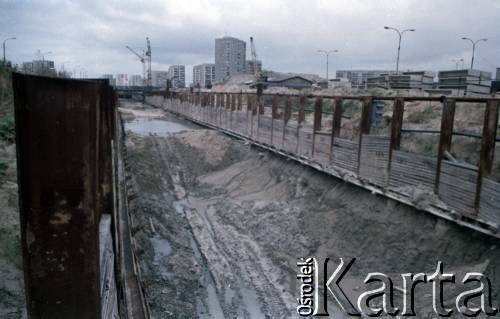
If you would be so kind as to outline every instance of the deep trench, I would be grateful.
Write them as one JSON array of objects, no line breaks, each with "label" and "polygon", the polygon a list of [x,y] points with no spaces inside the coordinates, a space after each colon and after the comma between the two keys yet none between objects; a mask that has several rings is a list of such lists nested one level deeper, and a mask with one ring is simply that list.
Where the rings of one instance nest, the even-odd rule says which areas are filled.
[{"label": "deep trench", "polygon": [[[296,277],[298,269],[296,264],[301,257],[331,258],[334,264],[340,259],[356,258],[356,262],[341,285],[353,301],[363,290],[365,276],[371,272],[382,272],[394,279],[395,287],[402,287],[401,273],[435,273],[438,261],[443,262],[445,271],[455,273],[458,283],[470,271],[483,272],[493,283],[493,301],[499,300],[500,266],[500,252],[498,240],[382,197],[256,147],[218,132],[197,126],[141,104],[123,103],[128,110],[121,114],[126,123],[126,142],[135,196],[130,200],[134,239],[147,300],[154,318],[202,317],[207,318],[279,318],[298,317],[296,312],[299,283]],[[415,302],[419,318],[432,318],[432,285],[425,285],[416,290]],[[457,284],[445,288],[445,304],[454,309],[454,298],[463,287]],[[329,303],[331,314],[336,318],[346,317],[332,298]],[[403,296],[395,290],[395,304],[401,308]],[[141,114],[131,115],[130,109],[140,110]]]}]

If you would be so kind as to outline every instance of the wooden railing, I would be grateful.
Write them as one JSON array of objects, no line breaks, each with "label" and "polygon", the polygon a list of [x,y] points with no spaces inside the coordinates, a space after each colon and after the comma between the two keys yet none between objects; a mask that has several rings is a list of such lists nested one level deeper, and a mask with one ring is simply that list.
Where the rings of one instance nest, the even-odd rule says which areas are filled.
[{"label": "wooden railing", "polygon": [[[312,165],[355,184],[456,222],[487,233],[496,236],[500,222],[500,183],[492,175],[494,161],[495,145],[499,140],[497,133],[499,110],[499,99],[489,98],[441,97],[412,97],[284,95],[259,95],[247,93],[194,92],[196,93],[175,93],[169,96],[158,94],[146,97],[148,103],[183,116],[198,123],[220,129],[247,139],[262,146]],[[440,104],[442,110],[440,128],[435,130],[403,129],[404,114],[409,102],[426,101]],[[464,102],[476,103],[484,109],[484,122],[482,126],[482,135],[454,130],[456,104]],[[480,156],[476,166],[454,160],[450,153],[454,136],[464,136],[480,140]],[[407,134],[434,134],[439,136],[436,154],[418,154],[402,149],[402,135]],[[374,122],[374,108],[377,102],[383,102],[387,109],[392,109],[389,124],[382,128]],[[351,127],[346,131],[346,120]]]}]

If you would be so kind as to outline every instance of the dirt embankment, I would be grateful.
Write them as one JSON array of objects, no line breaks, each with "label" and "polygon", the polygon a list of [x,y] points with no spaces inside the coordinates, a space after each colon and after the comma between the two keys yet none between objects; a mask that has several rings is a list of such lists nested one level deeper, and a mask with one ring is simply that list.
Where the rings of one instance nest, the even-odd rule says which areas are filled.
[{"label": "dirt embankment", "polygon": [[[499,300],[500,266],[499,241],[381,197],[264,151],[210,130],[193,130],[164,137],[128,135],[127,140],[131,178],[136,194],[131,201],[131,211],[146,295],[155,318],[199,317],[280,318],[295,316],[298,293],[297,269],[296,264],[300,257],[333,258],[358,258],[346,281],[348,294],[358,295],[364,286],[362,281],[369,272],[382,272],[394,278],[397,286],[402,288],[401,273],[434,273],[438,261],[442,261],[447,272],[455,273],[459,282],[466,271],[485,272],[493,284],[493,300]],[[417,291],[416,301],[423,319],[432,315],[432,286],[428,285]],[[453,307],[454,299],[450,297],[444,302]],[[402,298],[400,294],[395,302],[402,308]]]},{"label": "dirt embankment", "polygon": [[18,206],[18,195],[16,165],[15,154],[15,145],[11,143],[0,142],[0,163],[3,163],[3,168],[0,172],[0,214],[1,218],[0,227],[0,318],[23,318],[26,316],[22,265],[22,254],[20,236],[20,228]]}]

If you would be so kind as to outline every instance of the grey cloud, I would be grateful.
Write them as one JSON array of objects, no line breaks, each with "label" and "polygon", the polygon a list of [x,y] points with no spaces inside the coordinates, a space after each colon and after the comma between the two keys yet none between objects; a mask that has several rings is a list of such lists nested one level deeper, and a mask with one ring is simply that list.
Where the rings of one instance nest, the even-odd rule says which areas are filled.
[{"label": "grey cloud", "polygon": [[69,61],[68,66],[84,65],[92,77],[105,73],[141,73],[141,66],[125,48],[127,44],[138,50],[143,49],[145,36],[149,36],[152,42],[154,67],[167,68],[169,64],[179,63],[190,65],[213,61],[214,38],[230,34],[248,41],[250,35],[255,36],[259,58],[263,60],[265,68],[284,71],[324,74],[324,58],[316,52],[319,48],[340,49],[339,53],[332,57],[332,69],[357,67],[370,68],[393,68],[397,44],[396,34],[383,29],[383,25],[417,28],[417,33],[405,34],[401,55],[402,69],[413,68],[440,69],[453,67],[452,58],[470,59],[470,45],[459,38],[464,35],[472,37],[486,37],[490,40],[477,48],[477,67],[491,71],[499,65],[500,37],[498,22],[500,3],[494,0],[474,1],[459,0],[437,1],[394,1],[300,0],[212,1],[208,0],[190,1],[63,1],[0,1],[0,37],[17,36],[18,40],[8,43],[8,56],[18,63],[33,58],[37,49],[54,52],[51,57],[58,63]]}]

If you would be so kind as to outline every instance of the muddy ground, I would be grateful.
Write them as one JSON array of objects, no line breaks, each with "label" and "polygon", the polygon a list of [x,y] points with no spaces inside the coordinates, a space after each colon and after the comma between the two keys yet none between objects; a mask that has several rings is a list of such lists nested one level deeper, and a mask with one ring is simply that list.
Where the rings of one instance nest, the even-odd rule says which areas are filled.
[{"label": "muddy ground", "polygon": [[[296,312],[299,283],[296,278],[298,269],[296,264],[300,257],[332,258],[336,265],[339,258],[358,258],[342,284],[350,296],[356,296],[366,289],[363,280],[369,272],[382,272],[393,278],[396,288],[402,287],[401,273],[435,273],[438,261],[442,261],[446,272],[455,273],[459,282],[467,271],[483,272],[493,282],[493,302],[499,301],[500,269],[500,241],[361,189],[218,132],[190,125],[177,130],[149,135],[143,131],[139,134],[128,131],[126,139],[129,172],[135,194],[131,200],[131,211],[134,237],[147,299],[153,318],[265,318],[280,318],[297,317]],[[432,285],[428,284],[416,290],[416,306],[420,318],[434,318],[432,310]],[[460,289],[447,286],[445,304],[452,307]],[[344,317],[332,298],[329,303],[334,318]],[[168,123],[187,124],[172,117],[155,115]],[[395,304],[402,308],[402,295],[396,290]],[[126,106],[148,112],[148,107],[135,104]],[[127,119],[135,118],[128,112]]]}]

